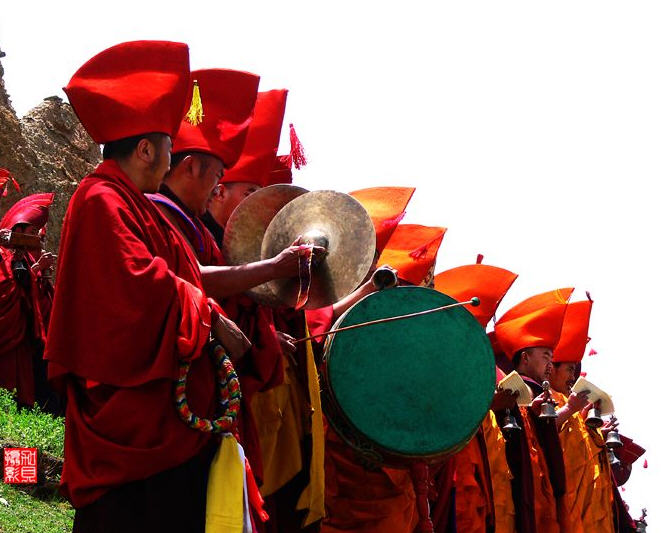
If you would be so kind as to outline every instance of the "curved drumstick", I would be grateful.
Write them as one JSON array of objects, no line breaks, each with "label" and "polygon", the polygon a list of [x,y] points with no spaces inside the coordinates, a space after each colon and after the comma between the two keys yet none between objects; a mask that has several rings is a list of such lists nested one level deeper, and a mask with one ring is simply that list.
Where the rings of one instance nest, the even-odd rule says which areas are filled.
[{"label": "curved drumstick", "polygon": [[323,337],[341,332],[373,325],[422,316],[442,311],[456,307],[467,305],[476,306],[480,306],[480,300],[478,297],[474,297],[469,300],[446,305],[428,310],[374,320],[335,329],[301,338],[293,341],[294,345],[295,344],[320,337]]}]

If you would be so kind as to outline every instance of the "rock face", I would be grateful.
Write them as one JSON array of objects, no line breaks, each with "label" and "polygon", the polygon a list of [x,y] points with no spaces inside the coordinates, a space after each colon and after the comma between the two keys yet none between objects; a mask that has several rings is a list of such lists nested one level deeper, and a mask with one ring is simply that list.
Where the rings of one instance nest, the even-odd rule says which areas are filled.
[{"label": "rock face", "polygon": [[50,211],[47,248],[54,251],[58,248],[61,225],[69,200],[81,178],[90,172],[101,160],[100,150],[79,122],[71,106],[57,97],[49,97],[19,120],[16,114],[4,86],[4,70],[0,59],[0,167],[7,168],[20,183],[22,191],[18,193],[11,187],[6,198],[0,198],[0,218],[8,207],[23,196],[38,192],[55,192],[55,199]]}]

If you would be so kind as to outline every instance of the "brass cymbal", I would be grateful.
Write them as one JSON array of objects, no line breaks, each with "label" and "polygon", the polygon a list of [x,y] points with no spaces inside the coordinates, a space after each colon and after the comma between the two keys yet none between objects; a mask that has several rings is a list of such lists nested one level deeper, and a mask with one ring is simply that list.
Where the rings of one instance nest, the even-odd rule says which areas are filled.
[{"label": "brass cymbal", "polygon": [[[355,290],[367,274],[374,259],[376,242],[374,226],[367,212],[358,201],[348,195],[332,191],[313,191],[305,194],[291,201],[276,214],[266,230],[262,244],[261,255],[263,259],[274,257],[300,236],[314,236],[317,243],[327,240],[326,255],[313,263],[310,289],[306,309],[315,309],[335,303]],[[299,287],[298,278],[269,281],[269,287],[280,301],[292,307],[296,304]]]},{"label": "brass cymbal", "polygon": [[[261,257],[261,247],[265,231],[273,218],[288,202],[309,191],[301,187],[285,184],[275,184],[255,191],[243,200],[234,210],[227,222],[223,238],[223,256],[229,265],[239,265],[259,261]],[[246,292],[259,303],[275,306],[281,304],[266,284],[262,284]]]}]

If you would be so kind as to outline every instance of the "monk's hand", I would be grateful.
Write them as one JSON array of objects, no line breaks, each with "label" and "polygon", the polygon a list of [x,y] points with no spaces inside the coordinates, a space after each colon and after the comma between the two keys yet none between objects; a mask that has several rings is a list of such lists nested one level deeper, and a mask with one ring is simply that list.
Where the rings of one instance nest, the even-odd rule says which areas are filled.
[{"label": "monk's hand", "polygon": [[541,405],[546,401],[545,398],[545,393],[543,392],[535,398],[533,400],[530,406],[533,412],[536,416],[539,416],[541,412]]},{"label": "monk's hand", "polygon": [[586,419],[589,413],[590,409],[595,408],[600,408],[600,400],[597,400],[597,401],[593,403],[589,403],[582,409],[581,413],[582,419]]},{"label": "monk's hand", "polygon": [[[309,245],[300,244],[302,238],[300,235],[292,244],[270,260],[272,267],[272,279],[280,279],[296,277],[299,273],[299,257],[303,251],[308,249]],[[320,253],[325,252],[325,249],[318,247],[314,247],[313,253]]]},{"label": "monk's hand", "polygon": [[36,264],[36,269],[43,272],[50,268],[54,265],[56,257],[52,252],[43,251]]},{"label": "monk's hand", "polygon": [[505,389],[498,387],[496,390],[492,399],[491,408],[494,412],[499,411],[506,409],[513,409],[516,405],[516,401],[519,394],[518,391],[513,391]]},{"label": "monk's hand", "polygon": [[218,315],[218,318],[212,328],[212,332],[214,337],[224,348],[232,360],[238,360],[252,347],[251,343],[235,323],[222,315]]},{"label": "monk's hand", "polygon": [[278,330],[276,333],[282,353],[289,358],[292,363],[297,367],[297,363],[294,357],[296,353],[296,346],[294,343],[295,339],[292,336]]},{"label": "monk's hand", "polygon": [[567,399],[567,405],[571,414],[581,411],[589,404],[588,397],[591,391],[582,391],[577,393],[573,391]]},{"label": "monk's hand", "polygon": [[609,432],[614,430],[618,428],[619,424],[620,423],[616,420],[618,419],[614,417],[611,419],[607,420],[601,428],[602,434],[606,435]]}]

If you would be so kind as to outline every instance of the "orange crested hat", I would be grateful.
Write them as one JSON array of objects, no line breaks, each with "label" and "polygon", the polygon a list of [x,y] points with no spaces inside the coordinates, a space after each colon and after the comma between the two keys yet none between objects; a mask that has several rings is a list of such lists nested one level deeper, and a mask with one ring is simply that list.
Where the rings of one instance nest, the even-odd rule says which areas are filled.
[{"label": "orange crested hat", "polygon": [[503,298],[519,275],[499,267],[484,265],[480,263],[457,267],[437,274],[434,278],[434,289],[451,297],[458,301],[467,301],[476,295],[480,300],[480,306],[467,306],[466,309],[472,313],[481,325],[485,328],[494,315]]},{"label": "orange crested hat", "polygon": [[101,52],[85,63],[73,76],[64,90],[77,116],[94,141],[100,144],[148,133],[164,133],[174,138],[186,109],[190,79],[188,46],[182,43],[163,41],[134,41],[116,45]]},{"label": "orange crested hat", "polygon": [[447,228],[407,224],[400,224],[395,229],[382,252],[377,266],[388,265],[396,269],[400,278],[414,285],[423,285],[428,286],[432,284],[437,254]]},{"label": "orange crested hat", "polygon": [[292,169],[293,165],[298,171],[303,166],[307,165],[307,161],[304,149],[296,132],[294,126],[290,122],[289,126],[290,140],[290,153],[277,156],[270,174],[267,185],[280,184],[291,184],[293,180]]},{"label": "orange crested hat", "polygon": [[373,187],[348,193],[354,198],[359,201],[368,213],[373,223],[376,234],[376,250],[381,253],[405,214],[405,210],[415,190],[413,187]]},{"label": "orange crested hat", "polygon": [[11,206],[0,221],[0,228],[7,229],[11,229],[18,224],[27,224],[35,226],[39,228],[45,226],[48,221],[49,210],[54,198],[54,193],[38,193],[24,197]]},{"label": "orange crested hat", "polygon": [[274,165],[278,148],[287,99],[287,89],[258,92],[252,121],[248,129],[245,145],[236,164],[225,173],[221,181],[225,183],[236,182],[244,182],[253,183],[260,186],[266,186],[271,171]]},{"label": "orange crested hat", "polygon": [[589,300],[568,303],[563,323],[560,340],[554,350],[553,357],[553,362],[559,363],[564,362],[580,362],[583,358],[586,346],[589,340],[588,333],[591,311],[593,302]]},{"label": "orange crested hat", "polygon": [[564,288],[536,295],[521,302],[506,312],[495,325],[494,333],[498,344],[510,360],[517,351],[530,347],[546,347],[555,348],[560,338],[568,300],[574,288]]},{"label": "orange crested hat", "polygon": [[247,141],[248,131],[253,119],[260,76],[245,72],[226,69],[207,69],[191,72],[192,92],[191,105],[173,142],[172,153],[191,152],[199,152],[216,156],[222,160],[226,168],[232,168],[237,162]]}]

